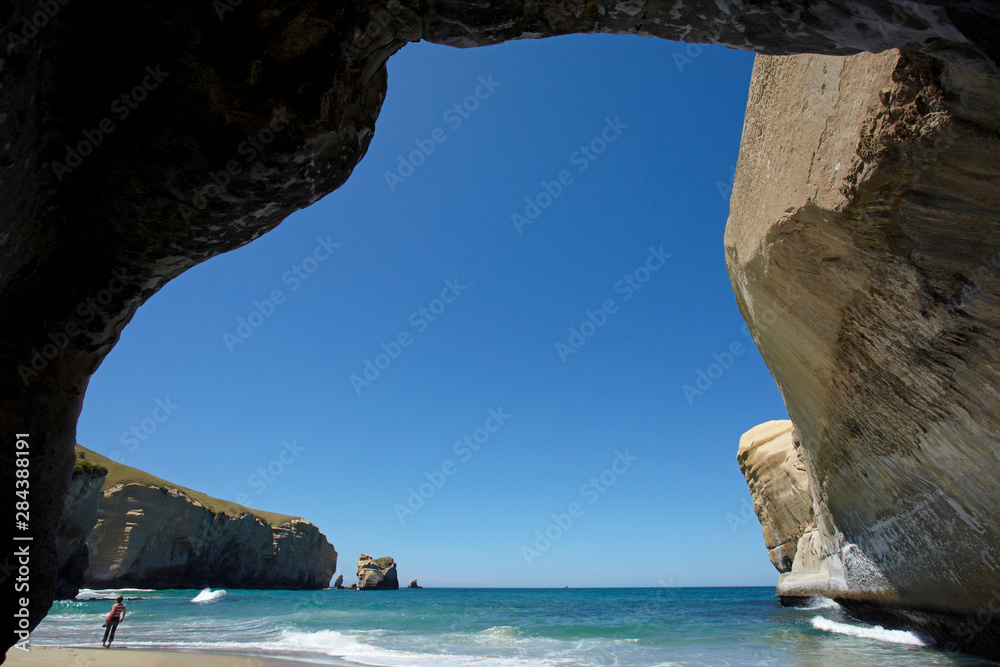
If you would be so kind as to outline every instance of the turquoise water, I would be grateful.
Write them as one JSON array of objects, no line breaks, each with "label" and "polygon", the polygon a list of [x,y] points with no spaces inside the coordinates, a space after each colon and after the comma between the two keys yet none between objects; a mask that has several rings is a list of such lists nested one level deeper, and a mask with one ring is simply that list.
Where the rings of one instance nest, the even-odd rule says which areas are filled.
[{"label": "turquoise water", "polygon": [[77,600],[57,602],[31,638],[34,645],[100,646],[103,619],[112,602],[83,599],[121,594],[147,599],[127,601],[128,616],[119,629],[116,647],[233,651],[252,656],[279,656],[318,665],[362,665],[406,667],[474,665],[580,667],[614,666],[647,667],[809,666],[842,665],[869,667],[980,666],[994,664],[935,650],[926,639],[911,632],[884,629],[858,622],[830,600],[818,599],[808,608],[781,608],[770,588],[546,589],[429,589],[392,591],[184,591],[82,591]]}]

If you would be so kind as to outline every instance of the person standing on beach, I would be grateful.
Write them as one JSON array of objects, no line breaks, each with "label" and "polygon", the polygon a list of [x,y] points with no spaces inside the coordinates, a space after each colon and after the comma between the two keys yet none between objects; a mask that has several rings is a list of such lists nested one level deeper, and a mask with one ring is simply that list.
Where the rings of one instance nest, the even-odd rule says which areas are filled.
[{"label": "person standing on beach", "polygon": [[124,618],[126,613],[126,608],[123,602],[123,597],[119,596],[106,618],[104,626],[106,628],[102,645],[104,648],[109,648],[115,637],[115,633],[118,625]]}]

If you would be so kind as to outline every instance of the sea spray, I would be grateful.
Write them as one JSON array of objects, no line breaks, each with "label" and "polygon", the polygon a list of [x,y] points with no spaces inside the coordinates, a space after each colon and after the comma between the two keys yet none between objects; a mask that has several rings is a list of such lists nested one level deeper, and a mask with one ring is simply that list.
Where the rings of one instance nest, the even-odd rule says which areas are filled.
[{"label": "sea spray", "polygon": [[820,616],[816,616],[811,620],[811,624],[815,629],[857,637],[898,644],[908,644],[918,646],[933,646],[935,642],[931,638],[914,631],[886,629],[880,626],[868,627],[836,622]]},{"label": "sea spray", "polygon": [[214,601],[219,599],[227,594],[227,590],[219,589],[213,591],[209,588],[205,588],[198,593],[195,597],[191,599],[191,602],[196,603],[205,603]]},{"label": "sea spray", "polygon": [[841,605],[834,600],[830,598],[822,596],[809,597],[806,604],[798,608],[805,610],[832,609],[842,609]]}]

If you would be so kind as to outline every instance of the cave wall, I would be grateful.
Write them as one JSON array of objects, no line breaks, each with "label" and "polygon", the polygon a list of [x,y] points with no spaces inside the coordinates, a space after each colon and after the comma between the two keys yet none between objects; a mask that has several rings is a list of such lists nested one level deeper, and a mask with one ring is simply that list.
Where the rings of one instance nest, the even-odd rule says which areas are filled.
[{"label": "cave wall", "polygon": [[[0,346],[0,428],[7,443],[0,451],[4,483],[12,489],[15,435],[24,433],[31,453],[31,565],[28,626],[34,628],[48,610],[57,581],[55,534],[72,468],[75,427],[88,381],[140,305],[168,281],[198,263],[247,243],[344,183],[367,149],[386,89],[385,61],[407,42],[420,39],[461,47],[579,32],[614,32],[720,44],[772,54],[817,52],[840,55],[899,46],[939,57],[985,76],[996,77],[1000,11],[988,2],[809,2],[688,2],[676,5],[647,2],[460,3],[357,2],[331,5],[296,2],[186,1],[171,3],[58,2],[44,12],[36,2],[17,0],[0,10],[5,48],[0,75],[0,306],[4,318]],[[13,594],[14,577],[7,577],[4,611],[16,613],[22,596]]]}]

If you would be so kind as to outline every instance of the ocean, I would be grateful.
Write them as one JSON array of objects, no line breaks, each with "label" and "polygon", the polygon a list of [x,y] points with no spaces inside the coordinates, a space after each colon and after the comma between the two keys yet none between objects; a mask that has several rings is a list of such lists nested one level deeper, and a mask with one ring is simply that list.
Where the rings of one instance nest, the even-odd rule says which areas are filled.
[{"label": "ocean", "polygon": [[118,630],[115,647],[229,652],[251,656],[274,656],[314,665],[365,665],[391,667],[455,666],[656,667],[804,666],[850,665],[856,667],[977,667],[996,664],[937,650],[929,639],[907,631],[885,629],[857,621],[832,601],[817,597],[807,608],[782,608],[769,588],[537,589],[435,589],[376,591],[138,590],[81,591],[76,600],[58,601],[31,637],[32,645],[100,647],[103,619],[112,602],[92,599],[119,595],[144,598],[126,602],[129,614]]}]

